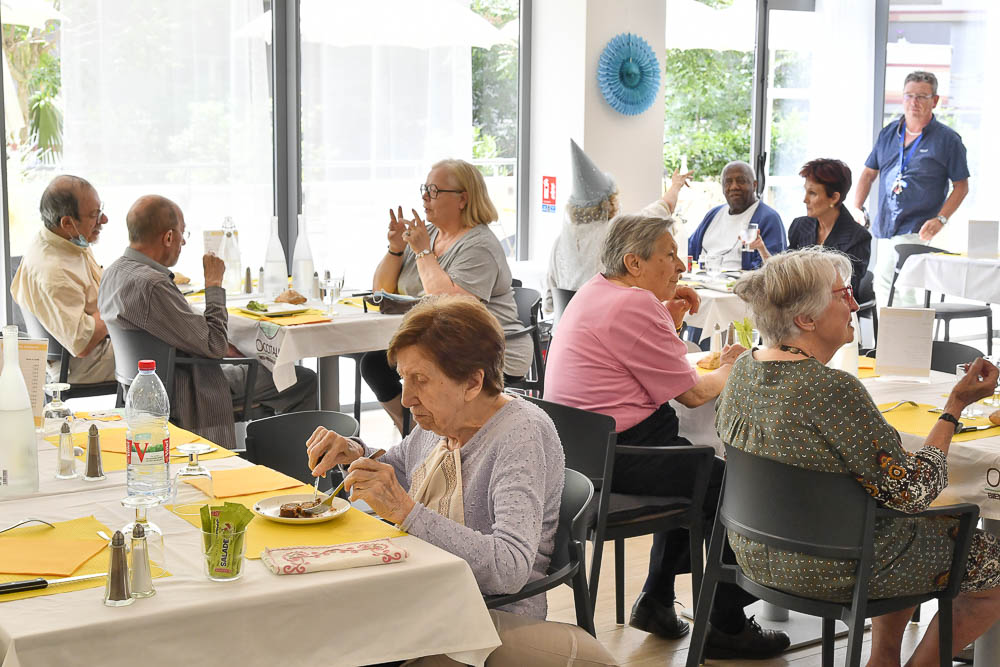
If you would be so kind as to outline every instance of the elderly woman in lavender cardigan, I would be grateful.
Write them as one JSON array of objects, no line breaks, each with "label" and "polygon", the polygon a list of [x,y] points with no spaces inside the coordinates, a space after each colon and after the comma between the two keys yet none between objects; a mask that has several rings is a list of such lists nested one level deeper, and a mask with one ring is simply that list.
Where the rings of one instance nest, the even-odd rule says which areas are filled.
[{"label": "elderly woman in lavender cardigan", "polygon": [[[363,457],[372,449],[319,427],[307,443],[312,474],[320,476],[338,464],[350,464],[345,486],[354,500],[363,499],[383,518],[398,524],[403,530],[463,558],[470,565],[483,595],[512,593],[545,574],[553,551],[564,478],[564,456],[557,432],[547,415],[531,403],[503,393],[504,334],[496,318],[477,300],[466,297],[429,297],[408,313],[386,352],[403,381],[402,404],[410,410],[418,427],[377,462]],[[575,626],[546,622],[546,596],[538,595],[491,612],[503,645],[488,658],[487,665],[614,664],[614,660],[593,637]],[[457,664],[443,656],[430,656],[419,664]]]}]

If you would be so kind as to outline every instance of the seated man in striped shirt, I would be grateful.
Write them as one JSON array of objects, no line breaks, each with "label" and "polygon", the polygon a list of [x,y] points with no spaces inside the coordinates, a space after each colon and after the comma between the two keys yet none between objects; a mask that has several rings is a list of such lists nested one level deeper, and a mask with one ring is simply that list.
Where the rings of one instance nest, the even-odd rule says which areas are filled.
[{"label": "seated man in striped shirt", "polygon": [[[180,353],[201,357],[244,356],[228,341],[226,295],[221,285],[225,266],[223,261],[212,253],[203,257],[205,285],[205,313],[193,310],[175,284],[169,268],[177,263],[187,236],[183,214],[177,204],[161,196],[147,195],[137,200],[128,212],[126,220],[131,245],[104,273],[98,297],[99,307],[107,322],[115,322],[125,330],[143,330],[177,348]],[[170,415],[182,425],[229,449],[236,447],[233,404],[241,405],[247,366],[177,366],[174,373],[174,389]],[[260,366],[256,377],[255,400],[279,413],[317,409],[317,384],[315,372],[296,366],[296,383],[285,391],[277,392],[270,372]]]}]

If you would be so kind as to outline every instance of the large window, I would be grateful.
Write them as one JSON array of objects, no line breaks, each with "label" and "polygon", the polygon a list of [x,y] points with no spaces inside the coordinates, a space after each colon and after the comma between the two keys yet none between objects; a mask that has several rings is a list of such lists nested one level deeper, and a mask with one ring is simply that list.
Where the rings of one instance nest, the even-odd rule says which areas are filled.
[{"label": "large window", "polygon": [[518,0],[441,1],[428,13],[426,4],[373,0],[361,3],[331,3],[324,0],[301,0],[301,95],[303,211],[306,215],[311,248],[317,270],[344,268],[348,286],[367,286],[384,251],[389,209],[402,206],[407,219],[414,208],[423,216],[419,187],[433,163],[445,157],[465,158],[480,167],[501,219],[491,227],[513,258],[515,246],[516,218],[517,47]]},{"label": "large window", "polygon": [[[16,107],[7,96],[8,158],[12,255],[20,254],[39,228],[38,203],[41,192],[54,175],[65,172],[87,178],[99,192],[110,220],[94,250],[101,264],[112,262],[127,244],[125,214],[136,197],[149,193],[163,194],[182,206],[191,238],[177,268],[196,278],[201,275],[201,230],[220,227],[224,216],[233,216],[239,228],[245,265],[261,264],[272,207],[271,108],[267,52],[264,45],[236,34],[264,11],[260,0],[209,2],[182,0],[134,3],[105,0],[61,0],[57,17],[43,28],[4,24],[4,80],[9,72],[16,92]],[[3,21],[15,20],[4,8]]]}]

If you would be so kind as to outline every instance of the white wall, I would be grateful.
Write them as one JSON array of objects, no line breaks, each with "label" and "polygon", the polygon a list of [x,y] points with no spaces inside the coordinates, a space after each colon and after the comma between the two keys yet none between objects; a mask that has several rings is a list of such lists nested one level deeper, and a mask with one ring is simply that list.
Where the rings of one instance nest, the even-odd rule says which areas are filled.
[{"label": "white wall", "polygon": [[[533,262],[547,263],[550,249],[563,221],[563,206],[570,193],[572,181],[569,140],[574,138],[602,170],[612,173],[619,185],[623,211],[637,210],[660,196],[662,186],[663,90],[647,111],[637,116],[625,116],[613,110],[604,100],[597,86],[596,69],[600,54],[609,40],[620,33],[629,32],[643,37],[650,45],[661,64],[665,47],[665,3],[661,0],[534,0],[532,19],[530,193],[530,255]],[[556,213],[542,213],[541,184],[543,176],[557,176]]]}]

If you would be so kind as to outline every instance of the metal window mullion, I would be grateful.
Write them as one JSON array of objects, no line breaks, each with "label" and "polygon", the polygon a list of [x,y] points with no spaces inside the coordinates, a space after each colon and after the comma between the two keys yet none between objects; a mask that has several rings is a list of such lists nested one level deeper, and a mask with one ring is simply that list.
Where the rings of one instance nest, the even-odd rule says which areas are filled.
[{"label": "metal window mullion", "polygon": [[[874,87],[873,105],[872,144],[874,145],[882,128],[884,111],[887,57],[887,50],[889,15],[889,0],[876,0],[875,16],[873,89]],[[867,207],[869,211],[876,211],[878,206],[877,197],[877,188],[870,189]]]},{"label": "metal window mullion", "polygon": [[274,210],[279,219],[279,235],[285,250],[287,265],[291,267],[293,249],[297,236],[297,215],[300,211],[301,193],[301,98],[300,94],[301,78],[300,0],[275,0],[272,6],[272,66],[273,78]]},{"label": "metal window mullion", "polygon": [[765,149],[765,132],[768,79],[768,45],[769,27],[768,0],[757,0],[754,70],[752,93],[752,125],[751,148],[751,164],[755,171],[758,183],[757,193],[758,197],[764,190],[766,175],[766,165],[767,153]]},{"label": "metal window mullion", "polygon": [[530,232],[529,227],[531,171],[530,166],[530,103],[532,0],[520,0],[519,13],[518,72],[518,91],[516,169],[517,176],[516,181],[517,218],[516,229],[516,259],[527,260],[530,256]]},{"label": "metal window mullion", "polygon": [[[0,189],[2,193],[2,239],[0,243],[3,249],[3,255],[0,265],[2,267],[5,292],[2,308],[3,321],[8,324],[13,323],[12,308],[10,267],[11,263],[10,253],[9,212],[9,195],[7,173],[7,160],[6,141],[2,141],[0,149]],[[6,137],[5,114],[0,112],[0,137]],[[3,91],[3,86],[0,86],[0,110],[4,109],[5,102]],[[12,103],[17,104],[16,99]]]}]

